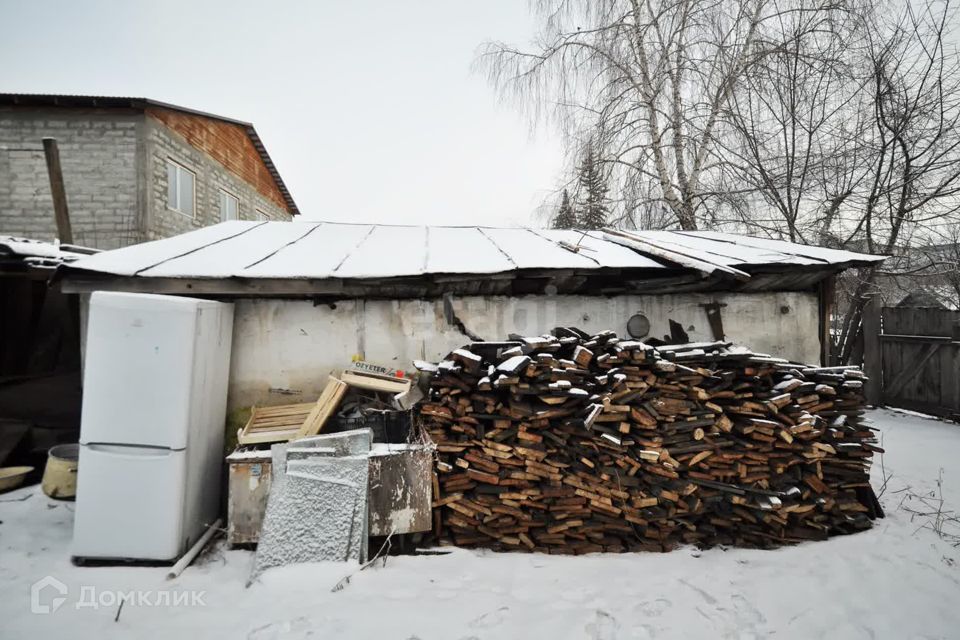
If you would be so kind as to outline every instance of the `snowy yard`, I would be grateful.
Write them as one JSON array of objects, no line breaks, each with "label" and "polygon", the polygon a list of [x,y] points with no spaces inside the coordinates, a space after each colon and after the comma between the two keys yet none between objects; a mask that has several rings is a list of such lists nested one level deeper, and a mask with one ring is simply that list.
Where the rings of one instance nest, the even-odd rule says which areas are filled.
[{"label": "snowy yard", "polygon": [[[245,588],[253,553],[216,549],[175,581],[165,581],[165,568],[126,567],[78,568],[68,560],[74,504],[49,500],[35,487],[0,495],[0,635],[5,638],[122,637],[151,638],[375,638],[379,639],[540,638],[947,638],[960,636],[960,549],[939,538],[901,505],[908,487],[917,494],[934,490],[941,468],[946,509],[960,509],[960,426],[882,410],[871,415],[883,432],[884,466],[890,479],[881,500],[888,514],[869,532],[774,551],[681,549],[669,554],[596,555],[576,557],[456,551],[447,555],[388,558],[387,564],[356,573],[345,588],[334,593],[331,588],[357,567],[342,565],[304,565],[270,571],[249,589]],[[50,575],[68,586],[66,598],[56,612],[31,613],[31,583]],[[114,595],[139,592],[141,602],[127,601],[118,619]],[[56,586],[42,591],[38,604],[51,605]],[[76,606],[86,593],[105,606]],[[875,488],[884,483],[878,458],[873,475]]]}]

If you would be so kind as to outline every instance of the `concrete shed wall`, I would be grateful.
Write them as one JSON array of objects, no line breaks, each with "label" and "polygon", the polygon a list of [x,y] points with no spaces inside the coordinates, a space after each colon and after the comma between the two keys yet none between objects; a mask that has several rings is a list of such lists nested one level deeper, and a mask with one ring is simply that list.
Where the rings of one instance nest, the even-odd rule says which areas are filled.
[{"label": "concrete shed wall", "polygon": [[[410,370],[412,359],[436,360],[472,340],[445,319],[443,300],[346,300],[330,305],[301,300],[244,299],[236,301],[229,402],[230,410],[254,404],[276,404],[313,400],[320,394],[328,373],[346,367],[357,353],[369,361]],[[778,292],[770,293],[690,294],[610,297],[559,296],[499,297],[466,297],[453,300],[455,314],[471,332],[489,340],[505,339],[509,332],[535,336],[558,326],[575,326],[589,332],[613,329],[625,337],[628,318],[642,312],[651,322],[650,337],[662,337],[669,332],[668,319],[680,322],[693,341],[713,339],[702,303],[723,302],[722,316],[727,338],[761,352],[804,362],[818,363],[820,354],[818,296],[811,292]]]}]

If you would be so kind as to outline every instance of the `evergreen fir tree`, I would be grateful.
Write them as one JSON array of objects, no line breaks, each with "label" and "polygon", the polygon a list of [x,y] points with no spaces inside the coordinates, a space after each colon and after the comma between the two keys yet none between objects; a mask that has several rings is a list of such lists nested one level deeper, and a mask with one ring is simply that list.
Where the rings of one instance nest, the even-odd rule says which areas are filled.
[{"label": "evergreen fir tree", "polygon": [[602,173],[599,159],[594,151],[593,144],[589,143],[586,148],[583,159],[578,169],[579,190],[583,198],[583,204],[578,216],[578,227],[585,229],[596,230],[607,226],[607,220],[609,213],[606,203],[607,188],[605,178]]},{"label": "evergreen fir tree", "polygon": [[568,191],[564,189],[562,194],[562,198],[560,206],[553,220],[553,228],[558,229],[573,229],[577,227],[578,220],[575,212],[570,202]]}]

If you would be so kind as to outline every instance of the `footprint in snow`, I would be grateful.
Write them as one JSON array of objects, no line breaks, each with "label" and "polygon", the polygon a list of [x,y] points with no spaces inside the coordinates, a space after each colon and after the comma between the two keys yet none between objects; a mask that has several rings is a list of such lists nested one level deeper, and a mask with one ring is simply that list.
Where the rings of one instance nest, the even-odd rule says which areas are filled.
[{"label": "footprint in snow", "polygon": [[484,629],[494,627],[503,623],[506,618],[506,612],[509,611],[509,607],[504,606],[494,611],[488,612],[470,621],[469,626],[472,628],[479,628]]},{"label": "footprint in snow", "polygon": [[680,582],[697,593],[703,601],[710,605],[717,605],[717,600],[706,591],[684,579],[680,579],[679,582]]},{"label": "footprint in snow", "polygon": [[[766,616],[748,600],[740,594],[731,595],[732,609],[727,609],[721,606],[717,606],[717,611],[724,617],[726,630],[721,637],[730,640],[754,640],[767,636],[756,627],[767,623]],[[847,637],[841,634],[835,637]]]},{"label": "footprint in snow", "polygon": [[739,617],[741,617],[751,624],[762,624],[766,623],[766,618],[761,611],[740,594],[733,594],[732,599],[734,606],[734,610]]},{"label": "footprint in snow", "polygon": [[635,611],[640,614],[647,617],[658,617],[662,616],[664,612],[672,606],[672,601],[663,598],[662,598],[651,601],[644,601],[635,606]]},{"label": "footprint in snow", "polygon": [[616,640],[618,631],[620,626],[617,620],[610,614],[602,610],[596,609],[594,620],[586,625],[585,629],[592,640]]},{"label": "footprint in snow", "polygon": [[637,640],[652,640],[660,636],[661,628],[646,624],[635,625],[633,630],[633,634],[631,637]]},{"label": "footprint in snow", "polygon": [[310,620],[304,617],[299,617],[293,619],[271,623],[252,630],[247,636],[248,640],[299,640],[314,637],[313,628]]}]

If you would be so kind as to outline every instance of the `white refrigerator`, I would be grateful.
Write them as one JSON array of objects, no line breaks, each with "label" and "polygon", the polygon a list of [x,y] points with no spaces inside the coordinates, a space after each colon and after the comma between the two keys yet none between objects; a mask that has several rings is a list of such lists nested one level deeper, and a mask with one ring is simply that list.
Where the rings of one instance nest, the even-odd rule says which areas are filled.
[{"label": "white refrigerator", "polygon": [[129,293],[95,292],[90,298],[85,349],[84,382],[73,547],[74,558],[172,560],[186,551],[218,516],[224,429],[234,309],[231,304],[181,297]]}]

